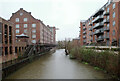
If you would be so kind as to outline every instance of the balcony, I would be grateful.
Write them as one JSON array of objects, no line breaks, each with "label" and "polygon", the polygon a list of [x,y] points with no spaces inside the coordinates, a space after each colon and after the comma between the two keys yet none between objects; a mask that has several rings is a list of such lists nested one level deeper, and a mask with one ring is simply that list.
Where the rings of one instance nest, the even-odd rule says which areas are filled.
[{"label": "balcony", "polygon": [[104,16],[102,15],[97,16],[92,22],[95,23],[101,21],[99,20],[103,20]]},{"label": "balcony", "polygon": [[83,40],[84,43],[86,43],[86,40]]},{"label": "balcony", "polygon": [[83,39],[86,39],[86,36],[83,36]]},{"label": "balcony", "polygon": [[105,11],[104,11],[103,15],[106,16],[110,15],[109,14],[109,12]]},{"label": "balcony", "polygon": [[102,8],[96,12],[93,16],[94,17],[98,16],[99,14],[104,12],[104,8]]},{"label": "balcony", "polygon": [[86,34],[86,31],[84,31],[83,34]]},{"label": "balcony", "polygon": [[101,29],[97,30],[93,33],[95,34],[93,35],[102,34],[104,33],[104,29],[103,28]]},{"label": "balcony", "polygon": [[83,30],[86,30],[86,27],[83,27]]},{"label": "balcony", "polygon": [[104,36],[99,36],[97,40],[98,41],[103,41],[104,40]]},{"label": "balcony", "polygon": [[89,23],[89,26],[92,26],[92,23]]},{"label": "balcony", "polygon": [[103,22],[107,24],[110,22],[109,19],[104,19]]},{"label": "balcony", "polygon": [[105,27],[104,30],[105,31],[109,31],[110,30],[109,27]]},{"label": "balcony", "polygon": [[93,32],[92,32],[88,35],[91,36],[93,35]]},{"label": "balcony", "polygon": [[93,29],[95,29],[99,27],[103,27],[104,25],[104,23],[102,22],[100,23],[98,23],[94,25]]},{"label": "balcony", "polygon": [[92,28],[89,28],[89,31],[92,31]]},{"label": "balcony", "polygon": [[109,40],[109,35],[105,35],[104,38],[108,40]]},{"label": "balcony", "polygon": [[112,42],[116,42],[117,40],[116,39],[112,39]]}]

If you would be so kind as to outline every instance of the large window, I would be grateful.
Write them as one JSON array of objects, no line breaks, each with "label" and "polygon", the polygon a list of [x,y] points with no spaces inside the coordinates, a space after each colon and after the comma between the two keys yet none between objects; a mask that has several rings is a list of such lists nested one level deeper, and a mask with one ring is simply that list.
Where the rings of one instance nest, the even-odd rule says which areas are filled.
[{"label": "large window", "polygon": [[107,12],[109,12],[109,8],[107,8]]},{"label": "large window", "polygon": [[23,14],[21,11],[20,15],[22,16]]},{"label": "large window", "polygon": [[115,21],[113,21],[113,26],[115,26]]},{"label": "large window", "polygon": [[113,9],[115,9],[115,3],[113,3]]},{"label": "large window", "polygon": [[19,24],[16,24],[16,28],[19,28]]},{"label": "large window", "polygon": [[15,18],[17,19],[14,21],[19,22],[19,18]]},{"label": "large window", "polygon": [[109,20],[109,16],[107,16],[107,20]]},{"label": "large window", "polygon": [[24,22],[28,21],[28,19],[26,18],[24,18]]},{"label": "large window", "polygon": [[24,24],[24,28],[27,28],[27,24]]},{"label": "large window", "polygon": [[115,12],[113,12],[113,18],[115,18]]},{"label": "large window", "polygon": [[19,30],[17,28],[16,33],[19,33]]},{"label": "large window", "polygon": [[24,29],[24,33],[27,33],[27,29]]},{"label": "large window", "polygon": [[109,24],[107,24],[107,27],[109,27]]},{"label": "large window", "polygon": [[32,38],[36,38],[36,35],[32,35]]},{"label": "large window", "polygon": [[113,36],[115,36],[115,30],[113,30]]},{"label": "large window", "polygon": [[36,32],[35,28],[33,31],[32,29],[32,33],[36,33]]},{"label": "large window", "polygon": [[32,24],[32,27],[35,28],[36,26],[36,24]]},{"label": "large window", "polygon": [[32,40],[32,43],[36,43],[36,40]]}]

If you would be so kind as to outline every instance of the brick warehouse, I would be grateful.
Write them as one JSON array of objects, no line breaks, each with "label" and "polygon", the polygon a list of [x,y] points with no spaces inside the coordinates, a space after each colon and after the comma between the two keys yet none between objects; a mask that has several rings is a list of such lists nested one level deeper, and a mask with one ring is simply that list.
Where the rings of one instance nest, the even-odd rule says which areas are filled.
[{"label": "brick warehouse", "polygon": [[[23,10],[23,8],[19,8],[21,9],[17,11],[18,12],[13,13],[10,19],[10,21],[14,23],[15,30],[15,32],[16,30],[15,35],[18,35],[23,34],[28,35],[29,39],[29,44],[41,43],[52,44],[50,43],[54,44],[53,43],[55,44],[56,43],[55,40],[56,42],[55,38],[56,34],[55,36],[56,33],[55,28],[54,26],[53,28],[45,25],[41,20],[37,19],[34,18],[31,14],[31,12],[26,12],[28,11]],[[53,30],[54,32],[51,31]]]},{"label": "brick warehouse", "polygon": [[16,57],[15,52],[14,45],[15,47],[14,38],[14,32],[13,34],[14,30],[13,23],[10,22],[0,17],[0,53],[1,51],[0,55],[1,53],[0,58],[1,59],[0,62],[4,62],[10,60],[11,60],[11,59]]},{"label": "brick warehouse", "polygon": [[114,46],[120,46],[120,1],[118,2],[112,2],[112,0],[109,0],[106,4],[91,16],[88,20],[84,20],[80,21],[80,36],[79,34],[80,40],[80,45],[99,45]]}]

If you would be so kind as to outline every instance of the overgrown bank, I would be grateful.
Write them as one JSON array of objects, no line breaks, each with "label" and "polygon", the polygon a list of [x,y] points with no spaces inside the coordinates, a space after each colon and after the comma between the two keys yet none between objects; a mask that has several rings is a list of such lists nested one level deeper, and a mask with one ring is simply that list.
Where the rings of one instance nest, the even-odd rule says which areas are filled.
[{"label": "overgrown bank", "polygon": [[82,62],[86,62],[94,66],[94,67],[98,67],[105,71],[107,71],[105,72],[109,74],[112,75],[112,78],[119,78],[120,76],[120,51],[119,54],[115,54],[114,52],[110,51],[106,51],[96,52],[96,51],[92,49],[88,49],[81,47],[74,47],[70,49],[69,48],[70,58],[74,58],[80,60]]}]

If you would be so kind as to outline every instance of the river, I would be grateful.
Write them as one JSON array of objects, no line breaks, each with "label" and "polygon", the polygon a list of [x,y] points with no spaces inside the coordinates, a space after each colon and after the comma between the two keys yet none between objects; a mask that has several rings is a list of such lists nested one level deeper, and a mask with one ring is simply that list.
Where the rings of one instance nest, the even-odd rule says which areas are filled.
[{"label": "river", "polygon": [[66,56],[64,50],[65,49],[58,49],[60,50],[56,50],[55,53],[47,54],[46,54],[42,56],[37,60],[34,61],[30,63],[13,73],[6,78],[9,79],[104,79],[108,76],[107,75],[100,71],[95,70],[93,66],[82,64],[84,63],[81,63],[77,60],[73,60],[69,59],[69,56]]}]

